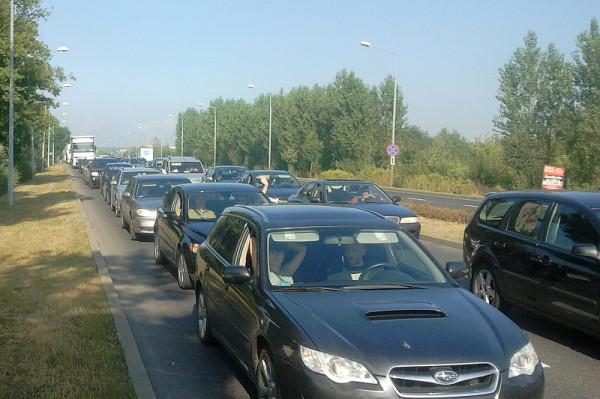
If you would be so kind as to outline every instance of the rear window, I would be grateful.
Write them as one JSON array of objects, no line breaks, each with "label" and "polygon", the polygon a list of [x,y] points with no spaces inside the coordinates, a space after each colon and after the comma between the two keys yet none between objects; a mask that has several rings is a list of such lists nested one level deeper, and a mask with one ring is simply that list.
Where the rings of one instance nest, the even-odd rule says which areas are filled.
[{"label": "rear window", "polygon": [[486,202],[486,203],[482,208],[478,216],[479,222],[483,224],[491,227],[498,228],[502,222],[504,218],[508,213],[514,204],[514,199],[502,198],[497,199],[492,199]]},{"label": "rear window", "polygon": [[550,205],[549,203],[533,201],[527,201],[522,204],[516,217],[509,225],[509,230],[530,238],[537,238],[543,229],[543,224]]}]

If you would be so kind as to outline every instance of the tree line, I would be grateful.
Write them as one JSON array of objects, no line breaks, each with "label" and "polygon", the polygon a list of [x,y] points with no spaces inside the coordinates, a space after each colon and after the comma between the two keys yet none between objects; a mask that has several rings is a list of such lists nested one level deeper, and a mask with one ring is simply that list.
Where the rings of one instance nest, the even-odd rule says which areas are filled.
[{"label": "tree line", "polygon": [[[566,169],[567,186],[571,188],[594,188],[600,184],[600,163],[595,161],[600,149],[600,37],[597,19],[592,19],[589,28],[576,38],[577,50],[570,61],[552,43],[545,49],[539,48],[536,34],[529,31],[508,62],[499,69],[498,113],[494,120],[494,131],[481,138],[469,140],[458,131],[444,129],[432,135],[417,126],[407,123],[407,105],[399,92],[396,120],[396,142],[400,147],[395,185],[467,193],[478,193],[488,190],[532,188],[540,187],[544,164],[563,165]],[[272,94],[272,129],[273,167],[291,170],[301,175],[356,176],[387,182],[389,162],[385,149],[390,142],[394,85],[393,76],[387,76],[380,85],[370,86],[351,71],[342,69],[328,85],[302,86]],[[206,109],[189,108],[179,113],[176,129],[176,148],[180,149],[182,121],[184,126],[184,146],[186,155],[194,155],[212,165],[213,153],[214,111],[217,111],[217,164],[240,164],[251,168],[266,167],[268,154],[268,120],[269,95],[263,94],[250,103],[240,99],[214,99]]]}]

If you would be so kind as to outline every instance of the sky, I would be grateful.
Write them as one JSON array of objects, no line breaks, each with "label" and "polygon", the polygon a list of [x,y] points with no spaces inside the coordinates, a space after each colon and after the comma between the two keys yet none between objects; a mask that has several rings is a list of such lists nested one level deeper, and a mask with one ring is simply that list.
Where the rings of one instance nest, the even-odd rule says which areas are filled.
[{"label": "sky", "polygon": [[148,144],[155,136],[165,143],[174,143],[176,118],[168,116],[218,97],[241,98],[251,102],[260,92],[287,90],[300,85],[329,84],[343,68],[353,71],[368,84],[376,85],[395,70],[394,56],[374,48],[363,48],[358,44],[363,40],[398,53],[397,79],[408,108],[407,123],[419,126],[433,135],[443,128],[455,129],[470,139],[489,136],[493,131],[493,119],[497,112],[498,69],[507,62],[528,31],[536,32],[541,48],[552,42],[570,59],[576,48],[576,36],[589,28],[591,17],[600,18],[599,1],[483,0],[430,0],[426,1],[380,0],[318,0],[274,1],[111,0],[95,1],[69,0],[44,0],[43,4],[52,14],[40,24],[40,37],[53,50],[60,46],[68,46],[68,53],[54,52],[53,65],[62,67],[76,78],[57,100],[69,103],[53,112],[75,135],[94,134],[99,145],[123,146]]}]

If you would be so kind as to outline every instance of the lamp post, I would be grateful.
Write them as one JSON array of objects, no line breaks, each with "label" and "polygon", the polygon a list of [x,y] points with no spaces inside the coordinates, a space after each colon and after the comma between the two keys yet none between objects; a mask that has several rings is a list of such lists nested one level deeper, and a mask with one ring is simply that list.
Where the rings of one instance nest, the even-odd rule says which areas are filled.
[{"label": "lamp post", "polygon": [[12,207],[14,203],[13,187],[14,187],[13,175],[14,163],[14,1],[10,0],[10,13],[9,54],[10,52],[9,59],[9,154],[8,177],[8,203],[9,207]]},{"label": "lamp post", "polygon": [[[268,138],[268,169],[271,169],[271,162],[272,156],[271,158],[272,150],[272,94],[273,93],[269,92],[269,117]],[[248,88],[252,89],[255,88],[255,85],[249,83]]]},{"label": "lamp post", "polygon": [[[395,145],[396,110],[397,106],[397,71],[399,63],[399,54],[389,49],[372,46],[370,42],[366,41],[361,41],[360,45],[367,48],[373,48],[393,55],[395,59],[394,76],[394,89],[393,102],[392,121],[391,144]],[[394,164],[390,161],[390,186],[393,186]]]},{"label": "lamp post", "polygon": [[[213,145],[213,166],[216,166],[217,140],[217,109],[215,106],[209,105],[205,107],[209,109],[213,108],[214,115],[214,126]],[[199,102],[199,106],[203,106],[203,104]]]}]

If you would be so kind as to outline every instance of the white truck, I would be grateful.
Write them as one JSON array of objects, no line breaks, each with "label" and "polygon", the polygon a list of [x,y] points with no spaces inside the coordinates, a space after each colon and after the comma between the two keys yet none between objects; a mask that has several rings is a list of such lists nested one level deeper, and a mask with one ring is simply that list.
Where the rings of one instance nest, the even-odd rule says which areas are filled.
[{"label": "white truck", "polygon": [[72,136],[70,140],[70,164],[76,168],[78,160],[83,159],[95,159],[95,151],[94,136]]},{"label": "white truck", "polygon": [[139,150],[139,157],[142,158],[146,159],[147,162],[151,162],[153,159],[153,147],[140,147]]}]

